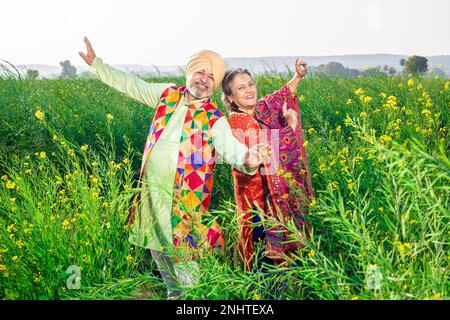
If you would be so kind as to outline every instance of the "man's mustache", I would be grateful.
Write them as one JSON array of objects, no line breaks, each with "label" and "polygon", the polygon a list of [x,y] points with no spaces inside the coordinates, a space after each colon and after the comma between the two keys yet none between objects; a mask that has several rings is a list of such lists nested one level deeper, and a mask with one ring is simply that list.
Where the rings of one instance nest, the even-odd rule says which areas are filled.
[{"label": "man's mustache", "polygon": [[197,85],[202,85],[206,88],[209,88],[208,84],[202,81],[202,80],[198,80],[193,83]]}]

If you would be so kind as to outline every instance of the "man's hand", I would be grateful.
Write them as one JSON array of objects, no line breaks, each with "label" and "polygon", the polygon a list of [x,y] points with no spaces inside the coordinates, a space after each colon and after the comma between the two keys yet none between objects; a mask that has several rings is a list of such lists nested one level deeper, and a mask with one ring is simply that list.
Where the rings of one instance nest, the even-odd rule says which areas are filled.
[{"label": "man's hand", "polygon": [[96,55],[94,51],[90,42],[87,37],[84,37],[84,41],[86,45],[87,50],[87,54],[84,54],[84,53],[80,51],[79,54],[88,65],[92,65],[93,62],[96,57]]},{"label": "man's hand", "polygon": [[296,111],[291,109],[288,109],[287,107],[287,103],[285,102],[282,109],[284,118],[285,118],[288,125],[291,126],[294,131],[295,131],[298,124],[298,115]]},{"label": "man's hand", "polygon": [[260,143],[250,148],[249,149],[245,157],[245,166],[249,168],[254,168],[259,167],[259,166],[265,159],[268,156],[270,148],[268,144],[266,143]]}]

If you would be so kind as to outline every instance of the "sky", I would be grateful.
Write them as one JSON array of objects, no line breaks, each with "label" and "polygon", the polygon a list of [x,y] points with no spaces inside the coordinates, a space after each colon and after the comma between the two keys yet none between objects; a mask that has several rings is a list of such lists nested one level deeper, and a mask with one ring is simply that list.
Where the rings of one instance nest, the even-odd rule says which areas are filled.
[{"label": "sky", "polygon": [[365,54],[376,53],[432,55],[450,54],[450,0],[309,0],[136,0],[60,0],[2,0],[0,7],[0,58],[15,64],[41,64],[58,65],[61,60],[69,60],[75,65],[85,64],[77,52],[85,51],[84,36],[89,38],[97,55],[108,63],[117,64],[168,65],[182,65],[196,50],[207,49],[217,51],[224,57],[305,56],[318,56],[344,54]]}]

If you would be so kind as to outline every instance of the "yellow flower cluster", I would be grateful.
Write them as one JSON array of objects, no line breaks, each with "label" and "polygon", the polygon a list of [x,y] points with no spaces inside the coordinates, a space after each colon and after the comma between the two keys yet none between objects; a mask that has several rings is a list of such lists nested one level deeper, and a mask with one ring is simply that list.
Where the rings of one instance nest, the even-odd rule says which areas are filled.
[{"label": "yellow flower cluster", "polygon": [[44,113],[39,109],[35,112],[35,116],[39,121],[43,121],[45,117]]},{"label": "yellow flower cluster", "polygon": [[327,168],[327,166],[323,163],[322,162],[319,166],[319,170],[322,172],[325,172]]},{"label": "yellow flower cluster", "polygon": [[441,294],[439,293],[437,293],[433,295],[428,297],[428,296],[423,299],[425,300],[442,300]]},{"label": "yellow flower cluster", "polygon": [[[365,104],[370,104],[373,100],[373,98],[365,95],[365,91],[361,88],[358,89],[353,92],[358,96],[358,98]],[[348,102],[348,100],[346,101]],[[346,103],[348,104],[350,103]]]},{"label": "yellow flower cluster", "polygon": [[400,125],[402,122],[402,120],[398,118],[398,119],[391,121],[389,121],[387,127],[388,133],[389,133],[394,136],[398,136],[400,133],[401,129]]},{"label": "yellow flower cluster", "polygon": [[351,118],[347,115],[346,119],[344,121],[345,126],[348,126],[353,122]]},{"label": "yellow flower cluster", "polygon": [[392,138],[390,136],[386,135],[382,135],[381,137],[380,135],[380,142],[383,144],[387,142],[392,141]]},{"label": "yellow flower cluster", "polygon": [[412,252],[412,246],[410,242],[403,243],[399,241],[397,241],[396,244],[397,248],[402,255],[407,256],[411,256]]},{"label": "yellow flower cluster", "polygon": [[9,180],[7,180],[5,186],[6,184],[6,188],[9,189],[15,189],[16,187],[15,183]]},{"label": "yellow flower cluster", "polygon": [[387,109],[392,109],[394,111],[398,111],[399,109],[398,105],[397,104],[397,99],[396,97],[391,95],[391,96],[388,97],[386,102],[382,105]]},{"label": "yellow flower cluster", "polygon": [[111,167],[115,170],[119,170],[121,168],[122,164],[123,163],[115,163],[114,161],[110,161],[110,163],[109,163]]},{"label": "yellow flower cluster", "polygon": [[423,106],[426,108],[432,107],[433,103],[431,98],[428,92],[423,92],[421,97],[422,99],[421,101],[423,102]]}]

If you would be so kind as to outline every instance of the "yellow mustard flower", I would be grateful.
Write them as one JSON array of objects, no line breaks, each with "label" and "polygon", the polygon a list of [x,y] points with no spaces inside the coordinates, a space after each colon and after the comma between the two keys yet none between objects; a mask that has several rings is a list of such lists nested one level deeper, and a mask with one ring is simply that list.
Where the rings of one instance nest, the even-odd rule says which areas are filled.
[{"label": "yellow mustard flower", "polygon": [[388,135],[382,135],[380,138],[380,140],[382,143],[392,141],[392,138]]},{"label": "yellow mustard flower", "polygon": [[69,220],[65,219],[62,223],[62,226],[67,229],[68,228],[70,227],[70,223]]},{"label": "yellow mustard flower", "polygon": [[439,293],[437,293],[429,297],[425,297],[424,300],[442,300],[441,294]]},{"label": "yellow mustard flower", "polygon": [[339,183],[335,181],[334,181],[330,184],[332,189],[332,190],[336,190],[339,189]]},{"label": "yellow mustard flower", "polygon": [[373,99],[373,98],[369,96],[365,96],[363,99],[363,102],[367,104],[371,103]]},{"label": "yellow mustard flower", "polygon": [[15,183],[9,180],[7,181],[6,182],[6,188],[9,189],[15,189],[16,187]]},{"label": "yellow mustard flower", "polygon": [[44,113],[40,110],[39,109],[35,112],[35,116],[39,121],[43,121],[45,117]]},{"label": "yellow mustard flower", "polygon": [[352,119],[347,115],[346,119],[344,120],[344,124],[347,126],[351,124],[352,123]]}]

